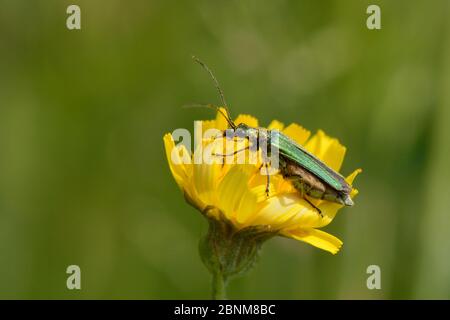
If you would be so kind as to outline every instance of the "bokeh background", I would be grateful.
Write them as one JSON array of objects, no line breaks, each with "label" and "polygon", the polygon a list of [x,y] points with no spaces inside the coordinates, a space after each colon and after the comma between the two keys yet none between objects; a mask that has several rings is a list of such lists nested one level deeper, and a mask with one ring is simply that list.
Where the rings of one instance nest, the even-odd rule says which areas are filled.
[{"label": "bokeh background", "polygon": [[[210,298],[210,277],[198,258],[197,243],[207,226],[200,214],[186,204],[169,172],[162,143],[163,134],[182,127],[192,129],[193,120],[214,117],[210,110],[181,109],[182,104],[197,102],[220,102],[209,78],[190,58],[193,53],[207,62],[219,78],[233,113],[249,113],[258,117],[263,125],[275,118],[286,123],[297,122],[314,131],[321,128],[349,147],[342,172],[348,175],[356,166],[365,169],[355,182],[360,191],[354,208],[343,210],[325,230],[341,238],[345,245],[336,257],[300,242],[278,238],[266,243],[259,263],[251,273],[230,283],[230,298],[408,299],[417,298],[450,298],[450,201],[449,197],[450,111],[450,1],[416,1],[264,1],[119,1],[48,1],[0,0],[0,298],[131,298],[146,299]],[[82,267],[82,291],[69,291],[66,287],[66,267],[72,263]],[[81,7],[82,30],[69,31],[66,27],[66,6],[74,3]],[[382,30],[374,31],[366,29],[367,5],[381,5]],[[373,264],[381,266],[382,290],[368,290],[366,268]]]}]

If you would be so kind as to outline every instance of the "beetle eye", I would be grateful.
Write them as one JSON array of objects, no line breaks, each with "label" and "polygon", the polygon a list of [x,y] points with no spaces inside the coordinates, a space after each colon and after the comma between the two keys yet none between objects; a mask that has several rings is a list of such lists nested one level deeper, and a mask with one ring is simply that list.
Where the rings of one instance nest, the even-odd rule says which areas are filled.
[{"label": "beetle eye", "polygon": [[241,138],[245,138],[247,135],[247,131],[243,128],[237,128],[235,131],[235,136]]},{"label": "beetle eye", "polygon": [[222,136],[229,138],[231,138],[235,136],[235,130],[233,129],[227,129],[224,131],[224,135]]}]

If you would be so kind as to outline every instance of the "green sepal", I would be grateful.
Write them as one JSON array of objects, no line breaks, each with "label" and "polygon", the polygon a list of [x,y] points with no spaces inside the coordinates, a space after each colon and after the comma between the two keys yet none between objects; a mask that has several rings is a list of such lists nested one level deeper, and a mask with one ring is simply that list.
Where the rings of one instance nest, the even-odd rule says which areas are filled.
[{"label": "green sepal", "polygon": [[262,244],[267,240],[276,235],[277,232],[272,229],[268,226],[254,226],[238,229],[228,220],[224,216],[220,210],[214,207],[207,207],[203,212],[208,221],[209,226],[207,234],[200,240],[199,248],[201,259],[210,272],[214,275],[220,274],[225,282],[230,278],[234,276],[243,275],[252,268],[257,261]]},{"label": "green sepal", "polygon": [[225,216],[221,210],[213,206],[208,206],[202,209],[186,192],[184,195],[186,202],[201,212],[208,221],[208,230],[206,235],[201,238],[199,245],[199,251],[202,261],[213,276],[213,299],[225,299],[225,288],[228,281],[231,277],[243,275],[253,267],[259,258],[259,254],[262,244],[267,240],[278,234],[278,230],[275,230],[269,226],[262,225],[256,226],[252,226],[239,229],[230,221]]}]

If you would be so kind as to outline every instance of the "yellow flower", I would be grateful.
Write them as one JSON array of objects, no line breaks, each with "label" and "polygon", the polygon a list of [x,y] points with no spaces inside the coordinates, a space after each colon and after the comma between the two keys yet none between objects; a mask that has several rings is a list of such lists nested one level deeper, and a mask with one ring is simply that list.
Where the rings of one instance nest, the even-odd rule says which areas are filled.
[{"label": "yellow flower", "polygon": [[[266,196],[266,176],[260,174],[258,169],[261,164],[234,164],[206,163],[196,164],[192,161],[188,163],[174,164],[171,159],[178,157],[182,159],[191,156],[183,145],[175,145],[172,134],[165,134],[164,139],[165,149],[171,172],[177,183],[191,203],[201,211],[211,207],[217,208],[230,223],[238,230],[254,226],[263,226],[280,235],[305,242],[334,254],[338,252],[343,242],[334,236],[318,229],[327,225],[331,222],[342,205],[323,200],[309,198],[322,211],[322,216],[307,203],[293,187],[290,182],[286,180],[279,174],[270,176],[270,196]],[[330,137],[320,130],[310,138],[310,132],[294,123],[286,127],[281,123],[275,120],[269,125],[267,129],[277,129],[294,140],[315,155],[330,167],[336,171],[340,170],[347,149],[340,144],[338,140]],[[221,130],[227,129],[227,121],[218,113],[215,120],[202,121],[203,130],[214,128]],[[239,115],[235,120],[235,124],[244,123],[253,127],[258,127],[258,120],[248,115]],[[345,179],[350,185],[361,169],[357,169]],[[203,139],[202,148],[214,142],[210,139]],[[359,192],[354,188],[351,195],[352,199]]]}]

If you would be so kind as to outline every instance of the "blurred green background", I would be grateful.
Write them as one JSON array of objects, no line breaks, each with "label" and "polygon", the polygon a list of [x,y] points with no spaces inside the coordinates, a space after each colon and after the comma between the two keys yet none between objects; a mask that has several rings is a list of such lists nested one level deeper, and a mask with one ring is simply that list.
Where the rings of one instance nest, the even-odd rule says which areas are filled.
[{"label": "blurred green background", "polygon": [[[179,108],[183,104],[195,102],[220,102],[208,76],[190,58],[193,53],[207,62],[219,78],[233,113],[253,113],[265,126],[274,118],[286,123],[297,122],[314,131],[321,128],[349,147],[342,172],[346,175],[359,166],[365,170],[355,183],[360,190],[354,209],[344,209],[326,230],[344,240],[344,246],[336,257],[300,242],[278,238],[265,244],[259,265],[248,275],[230,282],[229,298],[272,298],[369,299],[450,298],[450,201],[448,192],[450,143],[450,3],[446,1],[266,1],[80,1],[36,1],[0,0],[0,298],[210,298],[210,277],[198,258],[197,243],[207,226],[200,214],[186,204],[169,172],[162,143],[163,134],[182,127],[192,129],[194,119],[212,118],[214,112]],[[72,263],[82,267],[82,291],[69,291],[66,287],[66,267]],[[82,29],[70,31],[66,28],[66,7],[73,3],[80,5]],[[367,5],[381,5],[382,30],[374,31],[366,29]],[[373,264],[381,266],[382,290],[368,290],[366,268]]]}]

